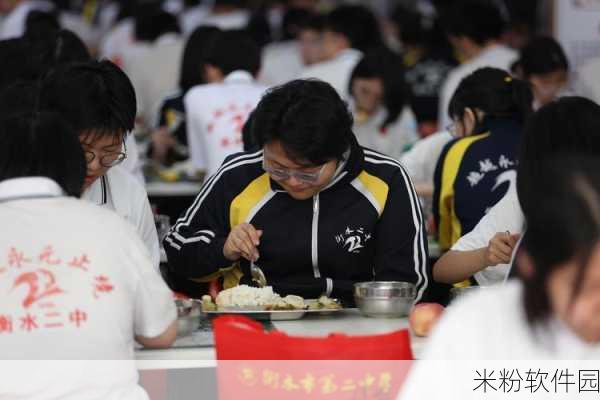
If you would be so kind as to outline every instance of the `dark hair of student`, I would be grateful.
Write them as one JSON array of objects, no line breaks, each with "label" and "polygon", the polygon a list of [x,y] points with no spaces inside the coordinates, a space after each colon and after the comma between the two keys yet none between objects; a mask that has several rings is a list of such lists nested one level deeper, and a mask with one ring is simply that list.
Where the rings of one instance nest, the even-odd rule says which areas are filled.
[{"label": "dark hair of student", "polygon": [[[592,156],[600,156],[600,106],[593,101],[580,97],[563,97],[541,108],[530,117],[525,126],[519,153],[519,176],[528,177],[533,180],[545,173],[539,164],[543,159],[560,155],[585,154]],[[532,196],[526,195],[519,199],[523,209],[537,206],[526,201]],[[529,190],[521,179],[517,179],[517,186],[522,194],[528,194]]]},{"label": "dark hair of student", "polygon": [[28,38],[37,39],[45,37],[52,34],[60,29],[60,25],[58,21],[56,13],[36,10],[28,12],[26,19],[24,36]]},{"label": "dark hair of student", "polygon": [[1,62],[0,75],[0,90],[15,83],[20,80],[32,80],[37,79],[38,73],[38,69],[34,61],[31,56],[30,42],[22,38],[17,38],[0,41],[0,58]]},{"label": "dark hair of student", "polygon": [[523,303],[526,317],[530,325],[547,321],[552,312],[552,307],[547,288],[548,280],[552,273],[569,261],[575,261],[578,269],[573,283],[570,304],[573,304],[580,292],[586,272],[590,265],[590,259],[600,240],[600,162],[597,155],[593,156],[580,154],[565,157],[547,158],[539,162],[539,167],[544,169],[542,174],[532,176],[518,172],[519,190],[528,185],[527,192],[518,191],[519,198],[523,197],[527,199],[526,203],[536,205],[523,210],[527,226],[527,230],[522,242],[520,251],[525,251],[530,258],[534,267],[531,276],[523,277],[524,287]]},{"label": "dark hair of student", "polygon": [[314,16],[312,12],[303,8],[288,8],[283,15],[282,24],[281,31],[282,29],[281,39],[285,41],[290,40],[297,39],[299,34],[302,27],[306,26],[309,22]]},{"label": "dark hair of student", "polygon": [[136,113],[136,98],[134,89],[129,79],[122,70],[110,61],[91,61],[84,63],[62,65],[47,75],[41,83],[40,98],[40,108],[45,111],[51,111],[59,113],[65,120],[69,122],[78,134],[91,133],[98,137],[108,136],[125,138],[128,132],[134,128]]},{"label": "dark hair of student", "polygon": [[91,60],[91,57],[86,46],[76,34],[71,31],[65,29],[56,31],[32,41],[32,56],[36,62],[40,77],[59,65],[78,62],[85,62]]},{"label": "dark hair of student", "polygon": [[232,30],[228,31],[223,31],[216,36],[207,49],[206,58],[206,64],[209,64],[219,69],[224,76],[236,70],[244,70],[256,76],[260,68],[261,58],[260,50],[257,44],[242,31]]},{"label": "dark hair of student", "polygon": [[563,71],[567,72],[569,68],[568,60],[560,44],[554,39],[550,37],[538,37],[533,39],[521,50],[519,59],[512,68],[525,78],[535,75],[542,75],[558,71]]},{"label": "dark hair of student", "polygon": [[56,114],[35,112],[15,115],[0,119],[0,181],[7,179],[34,176],[39,176],[51,178],[59,184],[68,195],[80,197],[86,173],[86,165],[84,155],[80,144],[72,129]]},{"label": "dark hair of student", "polygon": [[398,5],[392,13],[392,21],[396,24],[398,31],[398,37],[404,45],[415,46],[420,46],[426,44],[427,40],[427,32],[424,26],[423,20],[424,18],[420,13],[415,10],[407,8],[403,5]]},{"label": "dark hair of student", "polygon": [[477,44],[481,46],[485,45],[488,41],[499,39],[505,30],[505,22],[499,9],[491,0],[461,0],[448,9],[443,19],[443,23],[446,31],[449,35],[457,37],[467,37]]},{"label": "dark hair of student", "polygon": [[260,101],[253,113],[251,127],[252,137],[256,140],[256,144],[261,147],[274,140],[279,140],[290,158],[300,163],[309,163],[313,165],[321,165],[332,159],[341,159],[344,153],[355,139],[352,130],[352,117],[348,110],[346,105],[337,92],[327,83],[316,80],[295,80],[269,90]]},{"label": "dark hair of student", "polygon": [[320,32],[324,31],[325,21],[325,17],[319,14],[315,13],[311,13],[311,15],[309,18],[298,21],[297,25],[298,27],[298,33],[306,30]]},{"label": "dark hair of student", "polygon": [[531,323],[542,319],[550,313],[550,305],[545,286],[547,277],[555,265],[570,258],[575,254],[574,245],[580,241],[583,249],[589,241],[585,236],[592,220],[589,216],[581,217],[590,211],[580,195],[574,196],[574,192],[581,194],[581,186],[573,187],[576,181],[574,172],[576,168],[564,161],[556,161],[560,157],[565,158],[582,157],[597,158],[600,154],[600,106],[590,100],[579,97],[563,97],[541,108],[533,114],[525,126],[519,157],[520,162],[517,171],[517,189],[519,200],[527,221],[527,232],[523,240],[525,247],[532,257],[536,266],[542,268],[531,278],[527,280],[524,299],[527,318]]},{"label": "dark hair of student", "polygon": [[382,36],[378,22],[373,13],[367,7],[356,5],[344,5],[336,8],[326,16],[324,29],[341,34],[347,38],[352,48],[365,52],[371,49],[381,46],[383,42]]},{"label": "dark hair of student", "polygon": [[183,54],[180,75],[179,86],[182,92],[186,93],[191,87],[205,83],[203,77],[202,71],[205,63],[206,51],[207,47],[210,47],[210,43],[215,39],[217,33],[220,32],[219,28],[212,26],[201,26],[194,30],[188,39]]},{"label": "dark hair of student", "polygon": [[1,118],[4,118],[18,114],[31,113],[36,110],[38,106],[39,86],[38,82],[32,81],[19,81],[9,86],[8,86],[0,91],[0,110],[2,110]]},{"label": "dark hair of student", "polygon": [[[513,77],[502,69],[486,67],[477,70],[463,79],[456,90],[449,103],[448,112],[451,118],[461,118],[467,108],[482,110],[486,114],[484,119],[497,118],[511,118],[521,122],[525,121],[532,111],[533,96],[528,83]],[[479,133],[476,125],[475,133]],[[484,121],[478,121],[479,125]]]},{"label": "dark hair of student", "polygon": [[161,9],[160,4],[148,3],[138,7],[135,19],[135,36],[138,41],[153,42],[162,35],[168,33],[180,33],[180,29],[179,24],[175,16]]},{"label": "dark hair of student", "polygon": [[383,82],[384,92],[383,102],[387,111],[387,116],[380,128],[384,129],[390,124],[397,120],[401,113],[404,107],[409,101],[409,90],[404,78],[402,58],[386,48],[380,48],[369,52],[361,59],[352,72],[348,89],[352,94],[352,86],[355,79],[363,78],[366,79],[379,78]]}]

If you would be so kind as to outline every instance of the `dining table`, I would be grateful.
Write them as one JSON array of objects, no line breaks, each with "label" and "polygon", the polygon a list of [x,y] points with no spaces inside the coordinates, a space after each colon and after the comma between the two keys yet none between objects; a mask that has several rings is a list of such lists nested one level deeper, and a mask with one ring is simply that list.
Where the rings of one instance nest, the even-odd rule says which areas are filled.
[{"label": "dining table", "polygon": [[[265,329],[276,329],[293,336],[325,337],[332,333],[342,333],[348,335],[374,335],[387,333],[408,328],[409,324],[408,318],[373,318],[363,316],[357,308],[351,308],[323,316],[307,314],[302,318],[295,320],[264,321]],[[135,353],[136,363],[139,370],[168,369],[216,368],[216,355],[210,321],[203,316],[198,316],[198,327],[193,330],[191,334],[179,337],[170,349],[148,349],[138,348]],[[419,357],[427,339],[414,336],[411,332],[411,347],[415,358]]]}]

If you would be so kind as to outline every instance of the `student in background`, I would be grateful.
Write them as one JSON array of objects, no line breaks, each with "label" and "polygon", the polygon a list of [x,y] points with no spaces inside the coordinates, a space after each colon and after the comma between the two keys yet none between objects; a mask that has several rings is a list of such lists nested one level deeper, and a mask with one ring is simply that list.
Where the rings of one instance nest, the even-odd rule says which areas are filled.
[{"label": "student in background", "polygon": [[307,67],[301,74],[300,78],[316,78],[331,84],[343,98],[348,98],[348,84],[352,70],[359,61],[363,54],[369,50],[380,47],[382,43],[382,38],[377,19],[369,9],[363,6],[353,5],[343,5],[335,9],[328,14],[325,20],[322,47],[323,61]]},{"label": "student in background", "polygon": [[351,75],[348,90],[351,95],[350,107],[354,117],[353,131],[361,145],[399,159],[404,150],[418,140],[416,119],[409,105],[410,95],[402,73],[402,63],[400,57],[383,48],[368,53],[364,56],[354,69]]},{"label": "student in background", "polygon": [[534,101],[533,108],[536,110],[542,106],[554,100],[563,93],[568,83],[569,73],[569,64],[566,56],[560,44],[554,39],[550,37],[540,37],[532,39],[521,51],[519,59],[512,68],[515,74],[524,80],[528,81],[531,85],[534,97]]},{"label": "student in background", "polygon": [[517,151],[521,138],[523,124],[531,111],[532,95],[527,83],[514,78],[505,71],[494,68],[482,68],[463,79],[451,100],[448,111],[454,122],[451,130],[458,139],[448,144],[441,155],[436,168],[434,181],[433,212],[438,232],[440,247],[443,251],[448,250],[461,236],[471,231],[488,210],[505,195],[510,185],[514,184],[517,161]]},{"label": "student in background", "polygon": [[257,45],[240,31],[224,31],[216,36],[206,54],[204,73],[207,84],[194,87],[184,96],[184,104],[186,111],[186,123],[189,149],[192,165],[198,171],[204,171],[208,175],[215,173],[226,157],[243,150],[242,128],[249,114],[254,108],[265,91],[265,87],[256,83],[255,79],[260,69],[260,51]]},{"label": "student in background", "polygon": [[491,2],[476,0],[461,0],[451,7],[445,19],[445,26],[451,42],[463,63],[449,73],[441,89],[438,113],[438,125],[443,128],[452,122],[447,113],[449,103],[456,89],[463,78],[480,68],[487,67],[493,67],[508,71],[518,56],[516,52],[502,44],[500,40],[505,28],[505,24],[498,8]]},{"label": "student in background", "polygon": [[[176,338],[176,312],[171,292],[153,268],[148,252],[134,229],[115,214],[77,198],[82,193],[86,171],[86,161],[76,133],[57,114],[29,112],[0,119],[0,219],[5,227],[0,234],[0,251],[2,255],[0,277],[2,333],[0,339],[3,360],[21,360],[1,363],[0,398],[42,398],[51,393],[58,398],[115,398],[148,399],[140,385],[134,359],[134,340],[148,348],[162,348],[170,346]],[[56,365],[48,360],[70,360]]]},{"label": "student in background", "polygon": [[188,39],[184,51],[179,76],[179,91],[175,94],[164,99],[160,108],[158,122],[158,129],[152,135],[152,145],[150,151],[150,155],[153,159],[169,166],[174,162],[184,160],[188,158],[187,144],[186,113],[183,99],[189,90],[195,86],[206,83],[204,76],[205,61],[207,48],[210,48],[210,43],[220,31],[217,27],[201,26],[194,31]]},{"label": "student in background", "polygon": [[[473,276],[479,285],[486,286],[504,282],[510,270],[511,261],[516,248],[516,240],[525,229],[523,213],[517,194],[516,188],[512,185],[505,196],[484,216],[473,230],[459,239],[453,246],[451,250],[442,256],[434,266],[434,278],[438,281],[448,283],[456,283]],[[518,160],[536,160],[556,156],[571,156],[575,154],[583,154],[597,157],[600,153],[600,106],[589,100],[579,97],[563,97],[543,107],[534,114],[526,126]]]}]

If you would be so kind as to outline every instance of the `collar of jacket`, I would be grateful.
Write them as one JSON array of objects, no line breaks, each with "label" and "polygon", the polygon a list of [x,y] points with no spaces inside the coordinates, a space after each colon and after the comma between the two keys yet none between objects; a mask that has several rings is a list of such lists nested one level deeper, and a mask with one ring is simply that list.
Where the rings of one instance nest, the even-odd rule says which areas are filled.
[{"label": "collar of jacket", "polygon": [[[342,168],[338,170],[328,185],[324,187],[321,191],[324,191],[337,186],[347,184],[356,178],[363,169],[364,161],[364,155],[362,147],[358,143],[355,137],[353,136],[350,146],[348,158],[345,160],[341,161],[343,164]],[[271,178],[270,180],[272,191],[279,192],[285,192],[284,188]]]}]

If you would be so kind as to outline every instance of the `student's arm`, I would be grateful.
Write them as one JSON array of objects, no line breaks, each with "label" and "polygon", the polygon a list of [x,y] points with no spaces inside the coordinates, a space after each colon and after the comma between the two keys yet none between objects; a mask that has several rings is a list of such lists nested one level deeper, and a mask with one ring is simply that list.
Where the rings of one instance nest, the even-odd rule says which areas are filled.
[{"label": "student's arm", "polygon": [[451,250],[446,253],[438,260],[434,266],[433,273],[434,278],[436,282],[451,284],[461,282],[467,279],[488,267],[510,263],[512,257],[512,253],[519,239],[520,234],[512,234],[505,232],[499,232],[489,241],[488,246],[474,250],[466,251],[461,251]]},{"label": "student's arm", "polygon": [[136,336],[135,338],[138,343],[147,348],[167,348],[171,346],[175,340],[177,336],[177,321],[174,321],[163,333],[155,337],[150,337]]}]

